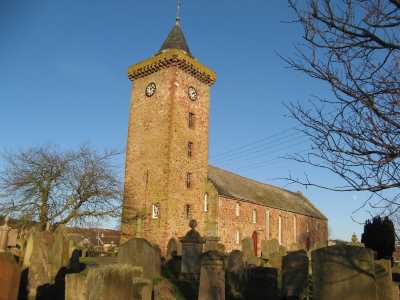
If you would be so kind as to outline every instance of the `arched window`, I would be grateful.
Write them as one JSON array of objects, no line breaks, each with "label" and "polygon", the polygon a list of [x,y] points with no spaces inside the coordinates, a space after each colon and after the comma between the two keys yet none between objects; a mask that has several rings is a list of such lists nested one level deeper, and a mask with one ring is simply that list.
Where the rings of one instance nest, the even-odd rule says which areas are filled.
[{"label": "arched window", "polygon": [[240,204],[241,203],[237,202],[235,208],[235,214],[238,218],[240,215]]},{"label": "arched window", "polygon": [[255,223],[253,224],[257,223],[257,213],[256,209],[253,209],[252,212],[252,223]]},{"label": "arched window", "polygon": [[205,193],[204,196],[204,212],[208,212],[208,193]]},{"label": "arched window", "polygon": [[265,236],[266,240],[269,240],[270,238],[270,214],[269,210],[266,210],[265,215]]},{"label": "arched window", "polygon": [[235,233],[235,240],[236,244],[240,244],[240,232],[238,228]]}]

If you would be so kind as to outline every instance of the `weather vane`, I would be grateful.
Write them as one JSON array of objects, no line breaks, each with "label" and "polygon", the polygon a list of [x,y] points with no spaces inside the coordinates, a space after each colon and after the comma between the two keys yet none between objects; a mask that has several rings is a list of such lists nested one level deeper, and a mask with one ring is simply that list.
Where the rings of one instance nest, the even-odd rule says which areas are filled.
[{"label": "weather vane", "polygon": [[181,1],[179,0],[177,0],[177,4],[176,15],[176,24],[179,25],[180,21],[180,15],[181,5]]}]

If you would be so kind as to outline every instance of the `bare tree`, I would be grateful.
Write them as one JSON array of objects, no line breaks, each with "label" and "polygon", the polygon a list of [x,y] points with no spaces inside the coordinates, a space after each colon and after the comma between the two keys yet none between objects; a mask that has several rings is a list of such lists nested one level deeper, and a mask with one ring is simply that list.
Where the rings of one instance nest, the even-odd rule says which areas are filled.
[{"label": "bare tree", "polygon": [[328,186],[319,184],[308,177],[302,178],[289,177],[289,181],[309,186],[315,186],[336,191],[369,191],[371,195],[379,197],[380,207],[398,209],[400,197],[400,106],[400,0],[311,0],[298,2],[294,0],[289,0],[289,5],[295,13],[297,22],[302,26],[304,33],[304,43],[296,46],[296,54],[291,58],[284,58],[291,68],[328,84],[333,95],[329,98],[316,97],[307,102],[288,105],[291,116],[299,122],[300,128],[311,140],[312,149],[307,155],[297,155],[290,157],[297,161],[329,170],[344,180],[341,186]]},{"label": "bare tree", "polygon": [[121,198],[121,183],[118,178],[113,159],[119,154],[114,151],[107,151],[103,153],[99,153],[87,146],[83,146],[76,151],[59,151],[55,146],[44,146],[12,153],[4,153],[4,167],[0,174],[0,214],[10,214],[15,217],[38,222],[43,230],[48,223],[55,229],[59,224],[78,223],[110,217],[118,217],[120,212]]}]

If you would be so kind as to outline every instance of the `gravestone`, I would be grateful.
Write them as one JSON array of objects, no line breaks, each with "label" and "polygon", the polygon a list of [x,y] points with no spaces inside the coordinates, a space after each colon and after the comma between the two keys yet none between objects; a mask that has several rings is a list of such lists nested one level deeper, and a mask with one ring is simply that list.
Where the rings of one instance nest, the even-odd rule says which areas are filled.
[{"label": "gravestone", "polygon": [[143,276],[146,278],[151,279],[160,277],[161,271],[161,262],[160,249],[152,244],[146,240],[142,238],[133,238],[121,245],[119,251],[118,255],[118,259],[120,264],[127,264],[133,266],[138,266],[143,268]]},{"label": "gravestone", "polygon": [[309,263],[307,254],[305,250],[301,250],[299,251],[291,252],[287,255],[283,257],[283,261],[282,274],[283,278],[282,291],[283,296],[289,299],[302,299],[306,296],[308,284],[308,277]]},{"label": "gravestone", "polygon": [[151,296],[152,286],[151,282],[148,278],[136,277],[138,274],[138,269],[129,265],[113,264],[97,267],[89,270],[86,280],[86,291],[88,300],[106,300],[113,299],[136,300],[151,300]]},{"label": "gravestone", "polygon": [[18,298],[18,294],[20,281],[20,276],[21,272],[18,264],[10,253],[2,252],[0,254],[0,300],[15,300]]},{"label": "gravestone", "polygon": [[9,220],[9,216],[6,216],[5,219],[5,223],[1,226],[0,227],[0,252],[4,252],[7,250],[8,246],[8,239],[9,233],[11,229],[8,224]]},{"label": "gravestone", "polygon": [[269,259],[271,255],[271,254],[278,253],[279,253],[280,246],[278,240],[274,239],[270,239],[272,240],[264,240],[261,242],[262,252],[262,257],[266,259]]},{"label": "gravestone", "polygon": [[154,296],[153,300],[168,300],[185,299],[180,293],[176,286],[169,281],[165,279],[161,279],[161,280],[154,282],[153,292],[153,296]]},{"label": "gravestone", "polygon": [[227,299],[231,300],[238,299],[244,299],[245,275],[245,264],[243,260],[243,253],[238,250],[233,250],[229,255],[227,260],[226,271],[226,291]]},{"label": "gravestone", "polygon": [[135,277],[132,279],[133,287],[133,291],[134,291],[132,300],[152,300],[152,281],[146,278],[139,277]]},{"label": "gravestone", "polygon": [[67,274],[65,278],[65,300],[87,300],[87,286],[86,282],[87,274],[83,272],[81,273]]},{"label": "gravestone", "polygon": [[312,251],[313,293],[314,299],[325,300],[335,300],[339,299],[354,300],[378,300],[375,281],[374,255],[372,250],[365,248],[346,245],[336,245],[327,247]]},{"label": "gravestone", "polygon": [[391,300],[396,300],[399,298],[394,298],[393,288],[394,288],[392,280],[391,263],[391,261],[382,259],[383,260],[376,260],[375,263],[375,272],[377,289],[378,299]]},{"label": "gravestone", "polygon": [[28,239],[23,262],[23,267],[28,273],[28,293],[30,298],[33,299],[42,295],[63,295],[64,278],[69,259],[68,241],[66,238],[63,226],[60,226],[54,233],[47,231],[40,231],[33,227]]},{"label": "gravestone", "polygon": [[255,252],[253,239],[249,238],[244,238],[241,242],[242,250],[243,254],[243,258],[247,265],[259,266],[259,261],[258,257],[255,256]]},{"label": "gravestone", "polygon": [[182,280],[199,280],[200,275],[201,263],[201,257],[203,249],[204,240],[195,228],[197,225],[197,221],[191,220],[189,224],[190,228],[191,228],[183,238],[181,238],[182,248],[182,254],[181,273],[180,275]]},{"label": "gravestone", "polygon": [[251,267],[247,269],[247,272],[245,290],[245,299],[258,300],[262,300],[266,299],[271,300],[279,300],[278,281],[278,273],[277,269],[273,268],[257,267]]},{"label": "gravestone", "polygon": [[48,260],[50,271],[50,275],[49,273],[50,278],[55,278],[57,274],[61,268],[67,266],[69,263],[70,256],[69,249],[69,240],[67,239],[64,225],[59,225],[53,234],[53,240],[48,250],[49,251],[48,255],[49,261]]},{"label": "gravestone", "polygon": [[205,243],[204,250],[205,252],[210,251],[218,251],[218,243],[220,239],[221,238],[215,237],[208,237],[205,239]]},{"label": "gravestone", "polygon": [[179,248],[177,240],[175,238],[171,238],[168,242],[167,247],[166,259],[167,261],[171,259],[175,256],[180,255],[177,253],[182,252],[178,250],[178,246]]},{"label": "gravestone", "polygon": [[200,278],[199,295],[198,300],[225,300],[225,280],[224,259],[224,255],[216,251],[208,251],[203,254],[201,258],[201,271]]},{"label": "gravestone", "polygon": [[53,241],[53,237],[51,233],[47,232],[39,232],[38,230],[34,229],[31,233],[28,239],[27,245],[27,249],[25,255],[23,263],[24,267],[28,268],[28,294],[30,299],[35,299],[38,291],[39,287],[44,286],[52,282],[49,260],[49,250]]}]

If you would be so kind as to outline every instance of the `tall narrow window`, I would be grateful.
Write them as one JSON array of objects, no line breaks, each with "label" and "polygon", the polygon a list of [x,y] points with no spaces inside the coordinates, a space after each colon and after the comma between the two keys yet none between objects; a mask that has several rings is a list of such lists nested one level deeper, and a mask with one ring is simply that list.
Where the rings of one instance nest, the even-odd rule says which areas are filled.
[{"label": "tall narrow window", "polygon": [[293,216],[293,242],[296,243],[297,243],[297,220],[296,216]]},{"label": "tall narrow window", "polygon": [[241,203],[237,202],[235,208],[235,214],[238,218],[240,215],[240,204]]},{"label": "tall narrow window", "polygon": [[266,240],[269,240],[270,236],[270,213],[268,209],[265,214],[265,236]]},{"label": "tall narrow window", "polygon": [[279,216],[278,221],[278,241],[281,246],[282,243],[282,218],[283,217]]},{"label": "tall narrow window", "polygon": [[235,240],[236,244],[240,244],[240,231],[237,229],[235,233]]},{"label": "tall narrow window", "polygon": [[160,204],[158,203],[154,204],[152,206],[152,218],[154,219],[158,219],[160,215]]},{"label": "tall narrow window", "polygon": [[192,173],[188,172],[186,178],[186,184],[187,188],[191,188],[192,186]]},{"label": "tall narrow window", "polygon": [[208,212],[208,193],[205,193],[204,198],[204,212]]},{"label": "tall narrow window", "polygon": [[192,157],[193,153],[193,142],[188,142],[187,149],[187,155],[190,159]]},{"label": "tall narrow window", "polygon": [[191,112],[189,112],[188,115],[188,127],[190,128],[194,128],[195,114]]},{"label": "tall narrow window", "polygon": [[257,223],[257,213],[256,209],[253,209],[252,212],[252,223],[255,223],[253,224]]},{"label": "tall narrow window", "polygon": [[185,215],[186,219],[191,219],[192,217],[192,212],[191,205],[187,204],[185,206]]}]

